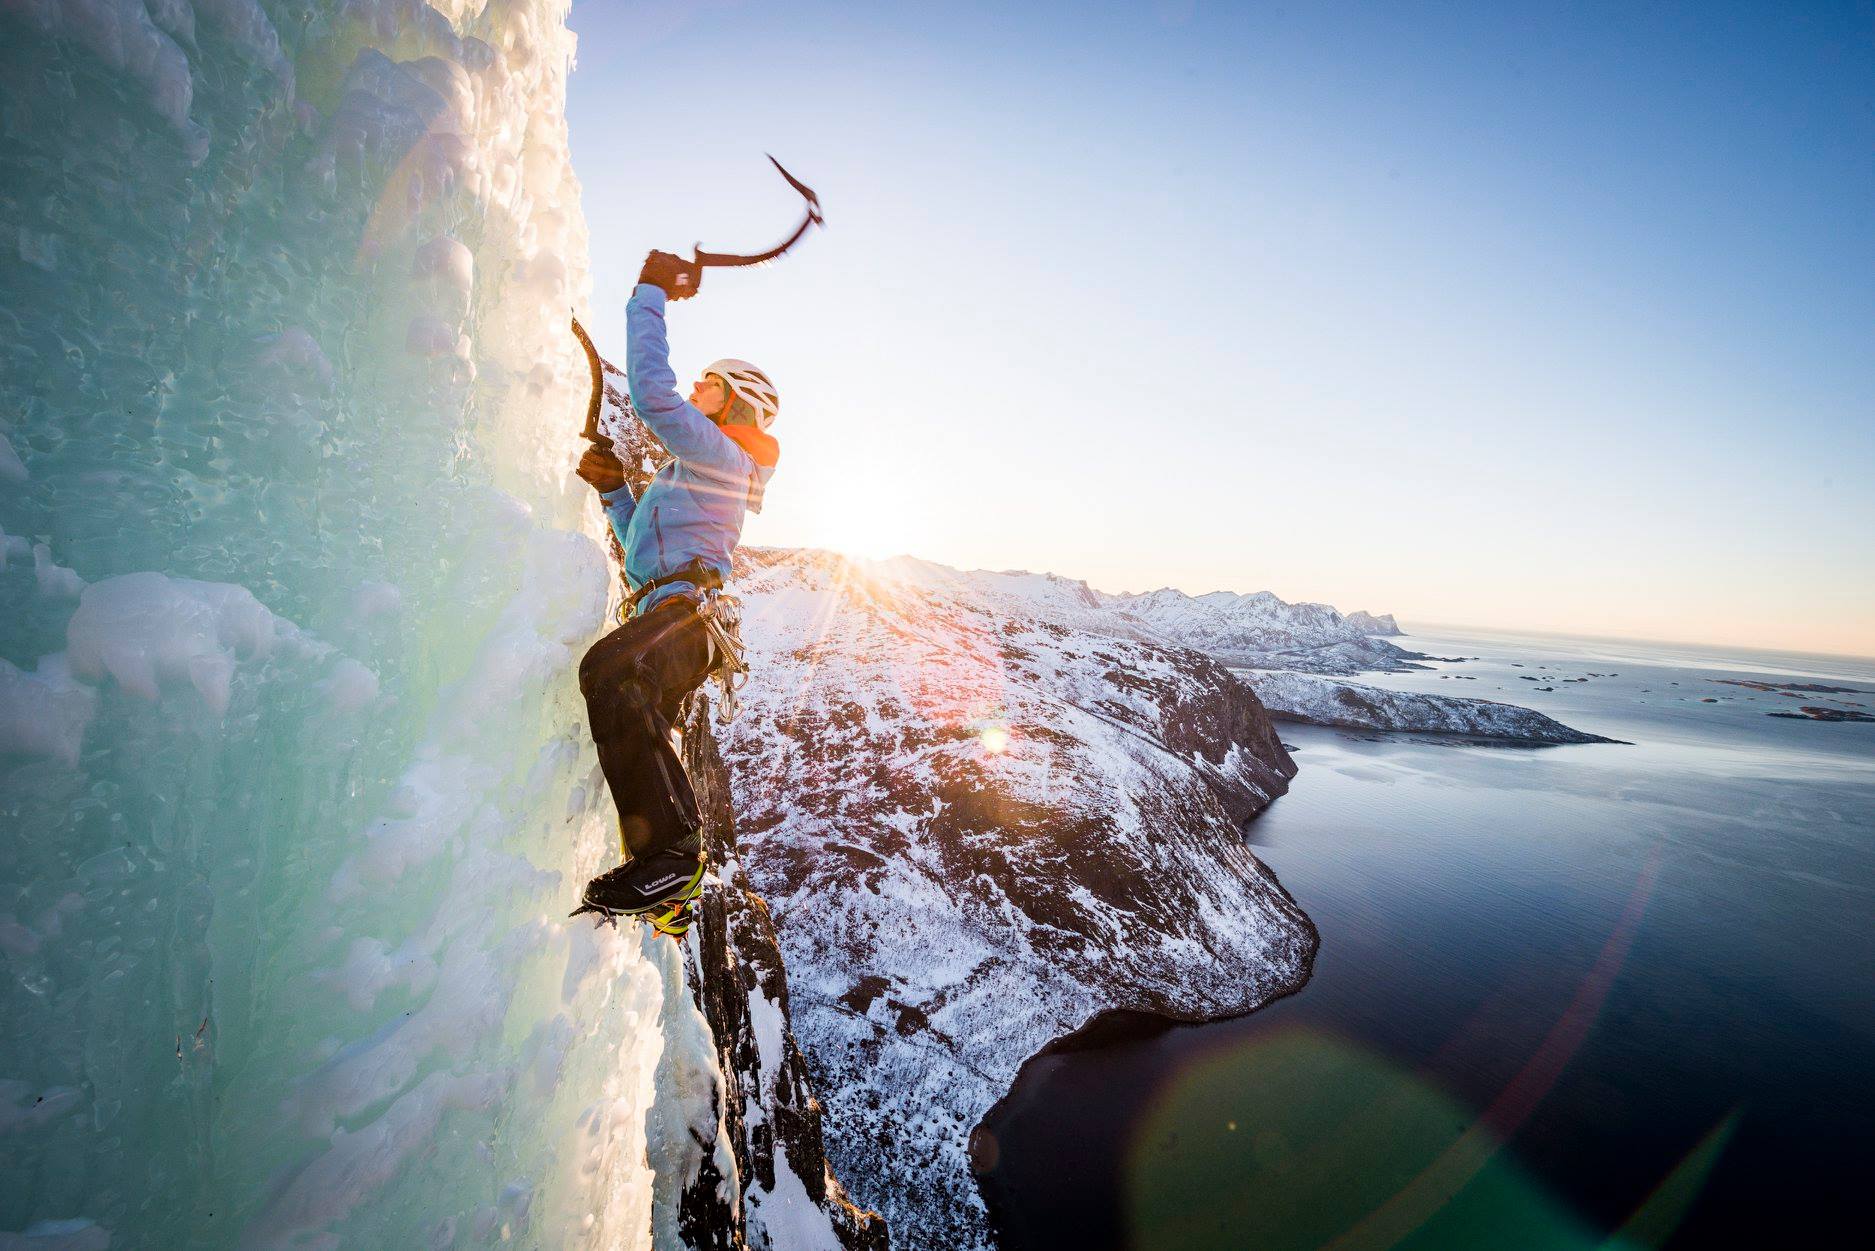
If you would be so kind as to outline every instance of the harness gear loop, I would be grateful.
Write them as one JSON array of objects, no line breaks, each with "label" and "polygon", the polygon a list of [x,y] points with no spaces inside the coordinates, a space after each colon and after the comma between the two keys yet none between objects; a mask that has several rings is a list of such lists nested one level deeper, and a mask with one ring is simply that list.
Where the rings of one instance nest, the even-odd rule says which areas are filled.
[{"label": "harness gear loop", "polygon": [[721,694],[715,713],[716,723],[726,726],[732,722],[738,710],[737,692],[751,671],[744,659],[744,649],[740,637],[741,604],[736,596],[717,590],[701,594],[695,610],[711,641],[712,659],[708,677],[717,681]]},{"label": "harness gear loop", "polygon": [[697,558],[670,573],[646,581],[628,594],[623,602],[621,612],[624,617],[634,616],[638,605],[655,590],[675,583],[688,583],[701,592],[720,590],[723,585],[723,574]]}]

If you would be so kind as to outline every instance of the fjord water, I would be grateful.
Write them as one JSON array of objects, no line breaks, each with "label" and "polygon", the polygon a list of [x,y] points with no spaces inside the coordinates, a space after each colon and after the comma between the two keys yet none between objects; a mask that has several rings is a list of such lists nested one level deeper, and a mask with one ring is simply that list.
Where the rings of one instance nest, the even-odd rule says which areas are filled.
[{"label": "fjord water", "polygon": [[1283,725],[1302,771],[1245,835],[1321,930],[1313,979],[1297,994],[1242,1020],[1154,1029],[1034,1059],[988,1122],[983,1185],[1009,1247],[1516,1247],[1814,1245],[1861,1213],[1870,1165],[1875,1033],[1875,726],[1767,716],[1839,700],[1875,712],[1875,694],[1774,694],[1717,681],[1815,682],[1875,692],[1875,662],[1452,630],[1399,640],[1436,656],[1475,658],[1417,673],[1363,678],[1380,686],[1519,702],[1628,744],[1509,750]]}]

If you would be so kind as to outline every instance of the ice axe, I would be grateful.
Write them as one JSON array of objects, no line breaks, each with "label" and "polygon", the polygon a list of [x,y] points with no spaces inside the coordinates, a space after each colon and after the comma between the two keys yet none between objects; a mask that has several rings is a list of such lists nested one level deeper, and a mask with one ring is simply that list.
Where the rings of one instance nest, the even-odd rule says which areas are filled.
[{"label": "ice axe", "polygon": [[600,448],[610,450],[612,446],[611,440],[598,428],[603,392],[603,375],[601,359],[590,338],[575,315],[571,320],[571,329],[583,349],[588,361],[591,385],[585,423],[580,435]]},{"label": "ice axe", "polygon": [[702,269],[708,267],[740,267],[761,264],[781,256],[801,239],[810,226],[819,225],[824,227],[824,216],[816,193],[786,170],[771,154],[765,154],[783,178],[803,197],[806,207],[805,215],[799,225],[783,242],[761,253],[748,255],[706,252],[698,245],[693,245],[693,256],[687,268],[677,276],[677,284],[688,289],[687,293],[694,292],[700,284]]},{"label": "ice axe", "polygon": [[[702,269],[706,267],[741,267],[764,263],[782,255],[801,239],[811,225],[824,225],[824,216],[816,193],[786,170],[771,154],[765,154],[781,175],[804,199],[807,209],[801,223],[783,242],[761,253],[748,255],[705,252],[697,245],[693,245],[693,256],[687,267],[678,274],[677,283],[692,294],[700,283]],[[598,423],[603,393],[603,376],[601,358],[589,337],[575,316],[572,320],[572,329],[588,359],[591,387],[582,437],[598,446],[610,449],[612,442],[600,431]]]}]

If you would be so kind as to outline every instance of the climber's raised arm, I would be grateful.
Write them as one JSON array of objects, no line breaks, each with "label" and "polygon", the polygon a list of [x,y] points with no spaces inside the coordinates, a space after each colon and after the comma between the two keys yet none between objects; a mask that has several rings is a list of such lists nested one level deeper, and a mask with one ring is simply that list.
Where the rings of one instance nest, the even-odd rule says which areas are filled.
[{"label": "climber's raised arm", "polygon": [[666,300],[687,297],[668,294],[684,264],[670,253],[651,252],[627,306],[627,378],[631,403],[640,419],[674,456],[699,466],[731,473],[744,472],[748,462],[745,454],[709,417],[679,396],[670,360],[665,320]]}]

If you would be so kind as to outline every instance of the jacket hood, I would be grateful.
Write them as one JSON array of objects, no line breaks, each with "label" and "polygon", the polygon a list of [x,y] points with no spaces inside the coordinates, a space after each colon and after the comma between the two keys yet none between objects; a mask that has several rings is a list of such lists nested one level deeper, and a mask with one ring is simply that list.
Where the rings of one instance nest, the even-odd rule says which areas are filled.
[{"label": "jacket hood", "polygon": [[779,445],[775,438],[757,427],[737,424],[719,426],[721,432],[740,446],[758,466],[771,469],[778,463]]}]

